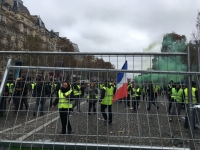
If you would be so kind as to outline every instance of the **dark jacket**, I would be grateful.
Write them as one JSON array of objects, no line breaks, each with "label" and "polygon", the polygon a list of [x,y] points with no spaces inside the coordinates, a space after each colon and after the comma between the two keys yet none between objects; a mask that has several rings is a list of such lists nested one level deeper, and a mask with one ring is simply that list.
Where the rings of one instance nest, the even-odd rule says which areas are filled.
[{"label": "dark jacket", "polygon": [[20,79],[21,80],[17,80],[15,88],[14,96],[26,96],[28,93],[28,86],[26,85],[24,80]]},{"label": "dark jacket", "polygon": [[154,90],[153,85],[149,85],[147,91],[148,96],[152,98],[154,98]]},{"label": "dark jacket", "polygon": [[86,94],[90,95],[89,96],[89,102],[92,103],[96,103],[97,101],[96,94],[97,96],[98,92],[97,88],[93,87],[88,87],[86,91]]},{"label": "dark jacket", "polygon": [[34,96],[39,97],[44,97],[50,94],[50,90],[48,85],[46,83],[42,82],[39,82],[35,85],[34,90]]}]

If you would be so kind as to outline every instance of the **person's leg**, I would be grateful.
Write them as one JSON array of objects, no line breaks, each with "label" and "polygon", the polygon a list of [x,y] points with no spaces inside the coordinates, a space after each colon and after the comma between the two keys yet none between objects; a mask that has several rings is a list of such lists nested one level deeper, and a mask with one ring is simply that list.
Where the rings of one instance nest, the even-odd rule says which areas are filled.
[{"label": "person's leg", "polygon": [[80,94],[77,99],[77,111],[80,112],[81,112],[80,109]]},{"label": "person's leg", "polygon": [[133,111],[136,111],[136,102],[137,104],[136,100],[137,101],[134,97],[133,102]]},{"label": "person's leg", "polygon": [[177,110],[178,120],[181,121],[180,114],[181,109],[182,105],[182,103],[178,103],[176,104],[177,106]]},{"label": "person's leg", "polygon": [[96,103],[91,104],[93,105],[93,112],[96,113]]},{"label": "person's leg", "polygon": [[107,120],[107,115],[105,111],[106,107],[108,106],[106,105],[101,104],[101,112],[103,117],[106,122]]},{"label": "person's leg", "polygon": [[88,102],[89,104],[88,111],[88,113],[89,115],[92,107],[92,102]]},{"label": "person's leg", "polygon": [[155,92],[155,100],[157,100],[157,92]]},{"label": "person's leg", "polygon": [[124,100],[124,107],[128,107],[128,97],[125,97]]},{"label": "person's leg", "polygon": [[43,115],[44,109],[46,98],[44,98],[42,97],[40,101],[40,105],[41,103],[40,108],[40,115]]},{"label": "person's leg", "polygon": [[14,102],[15,106],[15,112],[17,112],[19,108],[20,98],[15,98],[15,104]]},{"label": "person's leg", "polygon": [[169,99],[168,112],[170,115],[171,106],[172,108],[172,103],[171,99]]},{"label": "person's leg", "polygon": [[172,104],[171,107],[170,113],[170,117],[169,121],[171,122],[173,118],[173,117],[175,114],[176,107],[176,103],[174,99],[171,99]]},{"label": "person's leg", "polygon": [[[75,97],[72,110],[74,110],[75,107],[77,107],[78,99],[76,95]],[[78,112],[78,109],[77,110]]]},{"label": "person's leg", "polygon": [[38,109],[40,102],[40,98],[38,96],[36,99],[34,110],[33,116],[36,116],[36,113]]},{"label": "person's leg", "polygon": [[69,119],[69,112],[71,111],[67,110],[66,113],[67,111],[66,115],[67,119],[67,123],[66,121],[68,132],[66,133],[70,134],[72,130],[72,129]]},{"label": "person's leg", "polygon": [[5,98],[3,96],[0,102],[0,117],[3,117],[4,115],[4,100]]},{"label": "person's leg", "polygon": [[108,105],[108,114],[109,120],[108,118],[109,122],[107,123],[112,123],[112,105]]},{"label": "person's leg", "polygon": [[62,129],[61,133],[64,134],[66,133],[67,117],[67,114],[65,110],[63,109],[59,109],[59,112],[61,121]]},{"label": "person's leg", "polygon": [[28,110],[29,106],[27,101],[27,97],[25,97],[24,96],[23,101],[25,105],[26,110]]},{"label": "person's leg", "polygon": [[150,110],[151,108],[151,97],[149,95],[148,100],[148,106],[147,110]]},{"label": "person's leg", "polygon": [[127,101],[127,106],[130,107],[131,96],[132,95],[128,94]]}]

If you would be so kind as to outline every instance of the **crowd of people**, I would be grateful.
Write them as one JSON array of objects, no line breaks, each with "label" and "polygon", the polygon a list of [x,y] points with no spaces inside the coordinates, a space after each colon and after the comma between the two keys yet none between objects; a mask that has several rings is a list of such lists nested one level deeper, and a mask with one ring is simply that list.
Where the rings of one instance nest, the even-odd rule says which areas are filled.
[{"label": "crowd of people", "polygon": [[[44,108],[47,97],[49,100],[49,108],[54,109],[56,105],[59,111],[62,127],[61,134],[70,134],[72,131],[72,127],[69,120],[69,116],[76,111],[78,114],[81,113],[81,109],[80,104],[81,99],[87,99],[88,104],[88,108],[87,115],[92,115],[91,108],[95,114],[97,110],[96,105],[97,102],[100,103],[100,111],[104,120],[103,123],[107,125],[112,124],[113,121],[112,112],[113,97],[117,89],[116,83],[107,81],[106,80],[100,83],[92,82],[88,84],[79,82],[71,83],[67,81],[60,82],[56,82],[51,80],[47,82],[40,78],[36,78],[35,82],[30,82],[26,81],[26,77],[22,76],[14,82],[8,81],[4,91],[4,95],[1,100],[0,108],[1,112],[0,111],[1,116],[6,115],[6,102],[10,103],[13,102],[14,106],[14,113],[18,114],[16,113],[23,109],[24,104],[27,112],[29,110],[28,97],[35,97],[35,104],[33,112],[33,117],[44,115]],[[146,101],[148,105],[146,109],[149,111],[151,110],[151,105],[153,104],[158,112],[159,107],[157,101],[158,95],[167,93],[166,94],[168,102],[168,108],[169,122],[173,122],[173,116],[176,115],[178,116],[178,120],[180,121],[180,114],[181,108],[188,108],[188,88],[179,83],[180,82],[174,83],[172,80],[162,91],[158,84],[153,85],[152,81],[149,81],[149,83],[145,85],[140,86],[135,82],[129,83],[127,89],[128,95],[122,99],[117,101],[118,103],[122,102],[127,109],[132,109],[132,113],[138,113],[139,106],[141,101]],[[198,93],[195,82],[192,82],[192,99],[193,105],[198,104]],[[197,113],[193,112],[194,122],[194,127],[197,128],[196,123],[197,125]],[[185,127],[188,127],[188,110],[190,109],[186,109]]]}]

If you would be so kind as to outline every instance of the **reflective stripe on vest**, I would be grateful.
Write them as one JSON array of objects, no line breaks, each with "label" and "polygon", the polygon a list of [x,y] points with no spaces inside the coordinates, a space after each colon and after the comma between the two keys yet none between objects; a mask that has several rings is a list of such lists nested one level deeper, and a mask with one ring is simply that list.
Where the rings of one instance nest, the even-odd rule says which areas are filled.
[{"label": "reflective stripe on vest", "polygon": [[157,84],[154,89],[155,92],[158,92],[159,88],[159,86]]},{"label": "reflective stripe on vest", "polygon": [[178,92],[177,91],[175,88],[172,88],[172,93],[171,97],[175,99],[177,103],[178,102],[182,102],[183,89],[180,88]]},{"label": "reflective stripe on vest", "polygon": [[80,89],[80,85],[77,85],[77,86],[79,90],[74,89],[73,91],[75,96],[83,94],[82,93]]},{"label": "reflective stripe on vest", "polygon": [[13,85],[15,84],[11,83],[7,83],[6,85],[8,86],[9,92],[10,93],[14,92],[13,91]]},{"label": "reflective stripe on vest", "polygon": [[105,94],[105,95],[101,103],[101,104],[106,105],[112,105],[112,101],[114,93],[113,94],[114,90],[113,87],[109,88],[105,87],[102,88],[106,91]]},{"label": "reflective stripe on vest", "polygon": [[[168,85],[168,86],[171,90],[172,86],[169,84]],[[171,91],[168,91],[168,93],[171,93]]]},{"label": "reflective stripe on vest", "polygon": [[33,90],[36,84],[37,83],[32,83],[31,86],[32,90]]},{"label": "reflective stripe on vest", "polygon": [[137,88],[137,90],[134,88],[132,88],[132,89],[134,93],[132,96],[133,97],[139,96],[138,93],[140,90],[140,88]]},{"label": "reflective stripe on vest", "polygon": [[[127,88],[127,90],[130,88],[128,87],[132,87],[132,84],[129,84]],[[131,94],[131,91],[128,91],[128,95],[129,94]]]},{"label": "reflective stripe on vest", "polygon": [[62,94],[61,90],[58,91],[59,101],[58,106],[59,110],[61,108],[72,108],[72,103],[70,103],[70,101],[64,96],[63,95],[64,93],[67,97],[68,96],[71,94],[72,90],[67,91],[69,92],[63,93]]},{"label": "reflective stripe on vest", "polygon": [[[193,87],[192,88],[192,103],[195,104],[197,103],[197,98],[196,100],[195,92],[197,89]],[[185,103],[188,104],[188,89],[186,89],[188,88],[184,89],[185,99]]]}]

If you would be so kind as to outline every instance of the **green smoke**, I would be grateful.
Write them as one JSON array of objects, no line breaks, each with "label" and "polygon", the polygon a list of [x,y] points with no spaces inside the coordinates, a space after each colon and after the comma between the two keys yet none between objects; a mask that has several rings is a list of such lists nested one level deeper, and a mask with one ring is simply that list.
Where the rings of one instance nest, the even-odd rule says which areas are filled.
[{"label": "green smoke", "polygon": [[[168,55],[170,56],[154,56],[153,60],[152,58],[152,63],[151,70],[162,71],[186,71],[186,65],[181,62],[183,56],[172,56]],[[185,36],[181,36],[177,34],[173,33],[169,33],[171,34],[166,34],[163,38],[162,46],[160,51],[163,52],[184,52],[186,49],[186,38]],[[146,82],[151,81],[155,84],[165,84],[172,80],[176,82],[184,82],[185,77],[184,76],[177,73],[176,75],[164,74],[143,74],[134,78],[139,84],[148,83]],[[158,43],[156,42],[152,44],[147,48],[146,47],[145,51],[152,51],[152,48]]]}]

